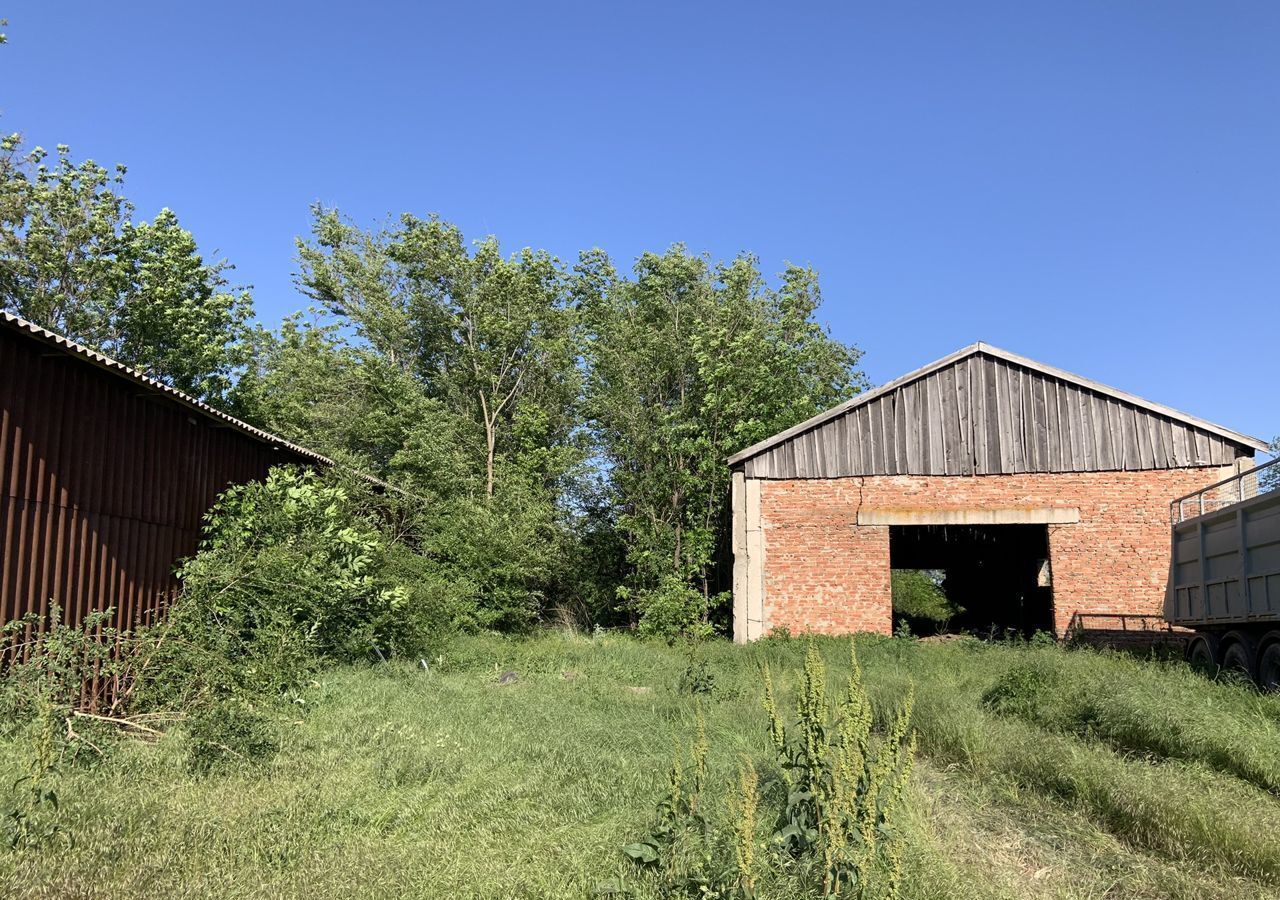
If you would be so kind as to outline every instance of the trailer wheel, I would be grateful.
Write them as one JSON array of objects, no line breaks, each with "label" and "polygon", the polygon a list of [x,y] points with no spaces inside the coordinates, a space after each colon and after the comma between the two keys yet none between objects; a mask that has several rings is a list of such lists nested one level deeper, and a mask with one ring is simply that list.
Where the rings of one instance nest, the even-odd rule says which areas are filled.
[{"label": "trailer wheel", "polygon": [[1190,667],[1196,671],[1208,677],[1213,677],[1219,670],[1218,639],[1216,635],[1208,633],[1196,633],[1189,642],[1186,652],[1186,659]]},{"label": "trailer wheel", "polygon": [[1263,649],[1258,659],[1257,680],[1259,688],[1264,691],[1273,691],[1280,690],[1280,632],[1271,632],[1264,639]]},{"label": "trailer wheel", "polygon": [[1256,646],[1249,636],[1241,632],[1229,632],[1223,639],[1222,645],[1221,668],[1222,672],[1253,681],[1257,670],[1257,659]]}]

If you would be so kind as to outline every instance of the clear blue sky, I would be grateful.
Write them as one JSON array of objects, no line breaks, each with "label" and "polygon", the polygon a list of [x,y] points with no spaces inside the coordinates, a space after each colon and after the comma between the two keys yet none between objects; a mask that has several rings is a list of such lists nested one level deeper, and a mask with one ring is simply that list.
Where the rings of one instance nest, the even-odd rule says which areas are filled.
[{"label": "clear blue sky", "polygon": [[234,261],[268,323],[305,304],[292,285],[294,237],[308,228],[308,204],[320,199],[369,224],[398,211],[438,212],[476,237],[495,232],[509,249],[540,245],[569,260],[582,248],[602,245],[620,263],[677,241],[719,257],[750,249],[772,273],[788,259],[820,270],[831,330],[866,350],[865,370],[880,383],[979,338],[1265,438],[1280,431],[1280,2],[985,2],[781,4],[641,3],[46,3],[3,3],[11,43],[0,51],[0,126],[47,146],[69,142],[77,156],[129,165],[127,191],[145,217],[171,206],[207,250]]}]

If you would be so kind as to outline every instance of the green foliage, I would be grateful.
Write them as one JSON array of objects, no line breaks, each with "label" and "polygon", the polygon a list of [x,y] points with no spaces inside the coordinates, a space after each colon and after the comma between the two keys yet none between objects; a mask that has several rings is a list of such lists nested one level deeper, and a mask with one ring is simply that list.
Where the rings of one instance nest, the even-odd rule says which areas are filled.
[{"label": "green foliage", "polygon": [[167,656],[156,675],[152,701],[185,707],[194,702],[238,698],[247,702],[294,692],[320,660],[356,660],[375,654],[415,654],[424,650],[433,630],[445,625],[430,618],[438,606],[422,600],[429,589],[418,583],[411,558],[395,549],[375,511],[376,502],[367,483],[334,470],[321,474],[284,467],[274,469],[264,481],[234,487],[225,492],[206,518],[205,536],[198,554],[181,567],[182,597],[170,618]]},{"label": "green foliage", "polygon": [[46,700],[41,700],[39,714],[29,723],[30,741],[34,751],[29,758],[26,772],[13,782],[3,813],[4,834],[10,849],[40,849],[55,842],[70,843],[70,837],[59,820],[60,808],[58,794],[54,786],[58,773],[57,744],[60,736],[58,729],[63,719],[61,710]]},{"label": "green foliage", "polygon": [[[401,369],[366,348],[351,346],[338,323],[324,320],[318,312],[308,318],[299,313],[286,319],[277,334],[260,330],[254,335],[252,363],[233,391],[237,414],[327,455],[349,459],[372,474],[385,477],[391,474],[392,460],[405,447],[414,431],[431,433],[441,440],[453,427],[439,407],[424,396],[418,383]],[[440,472],[442,481],[460,474],[451,466]]]},{"label": "green foliage", "polygon": [[123,638],[109,623],[114,615],[114,610],[92,613],[78,624],[62,623],[60,610],[54,606],[47,618],[32,614],[5,624],[0,630],[0,663],[5,667],[0,685],[0,727],[21,727],[53,709],[65,718],[81,705],[91,685],[101,686],[124,673],[126,653],[119,652]]},{"label": "green foliage", "polygon": [[316,320],[288,319],[278,335],[258,334],[253,364],[237,391],[238,407],[253,421],[396,482],[424,500],[413,514],[419,553],[429,561],[424,575],[461,627],[526,629],[552,604],[600,606],[598,583],[581,590],[573,562],[582,562],[570,505],[584,453],[577,410],[580,389],[578,334],[566,271],[549,253],[528,250],[506,257],[492,238],[468,248],[458,228],[439,220],[404,216],[390,229],[364,233],[332,211],[316,208],[311,240],[299,243],[303,289],[322,308]]},{"label": "green foliage", "polygon": [[695,696],[712,696],[716,691],[716,681],[714,673],[703,651],[705,640],[698,637],[690,637],[685,639],[687,658],[687,663],[678,685],[679,692]]},{"label": "green foliage", "polygon": [[249,294],[226,289],[226,263],[207,264],[199,254],[194,239],[169,209],[162,210],[153,221],[134,222],[132,206],[121,192],[126,168],[110,171],[91,160],[75,163],[67,146],[59,145],[54,162],[42,147],[23,153],[19,134],[0,139],[0,302],[3,308],[96,349],[202,399],[221,404],[247,359],[247,323],[252,312]]},{"label": "green foliage", "polygon": [[[717,266],[678,245],[661,255],[646,253],[635,264],[633,279],[620,278],[603,252],[585,253],[578,264],[576,288],[587,334],[587,413],[632,571],[622,598],[651,631],[668,634],[686,627],[691,619],[707,621],[717,600],[713,557],[724,536],[729,473],[723,461],[727,456],[852,394],[864,383],[854,368],[859,352],[833,340],[813,320],[820,298],[814,272],[790,266],[776,289],[766,285],[753,258],[744,256]],[[681,582],[702,595],[700,603],[675,589]]]},{"label": "green foliage", "polygon": [[552,484],[580,458],[572,443],[579,379],[576,316],[570,304],[569,281],[561,263],[546,252],[527,249],[507,258],[492,236],[469,250],[459,229],[435,217],[424,219],[405,214],[391,230],[362,233],[333,211],[316,207],[312,241],[299,243],[303,289],[341,322],[351,325],[372,353],[415,378],[426,395],[472,426],[464,444],[482,479],[485,497],[494,496],[503,460]]},{"label": "green foliage", "polygon": [[547,604],[549,587],[564,574],[568,540],[557,505],[547,492],[517,476],[500,479],[491,498],[481,494],[455,496],[424,516],[422,551],[431,559],[434,573],[453,588],[459,600],[457,626],[465,628],[527,629],[537,621]]},{"label": "green foliage", "polygon": [[806,653],[800,698],[797,705],[798,723],[789,733],[778,712],[767,667],[765,673],[770,740],[777,754],[786,801],[778,817],[772,841],[783,856],[788,873],[823,897],[893,898],[899,895],[903,871],[901,820],[915,752],[915,737],[909,733],[915,693],[909,690],[884,739],[877,744],[872,736],[872,710],[852,644],[850,676],[834,722],[826,696],[825,667],[814,645]]},{"label": "green foliage", "polygon": [[894,898],[901,894],[905,854],[903,822],[916,742],[909,730],[914,696],[910,690],[882,741],[874,739],[872,706],[851,644],[849,683],[834,715],[827,698],[825,665],[812,642],[806,654],[795,725],[789,729],[778,709],[773,682],[767,664],[762,674],[769,743],[774,752],[778,775],[774,785],[766,787],[764,797],[781,796],[765,856],[757,856],[756,826],[761,800],[755,767],[746,759],[739,772],[739,790],[729,826],[717,820],[705,798],[709,744],[701,710],[688,767],[678,752],[668,780],[668,794],[658,803],[656,821],[648,835],[622,849],[664,897],[755,897],[758,880],[787,884],[795,895],[809,897]]},{"label": "green foliage", "polygon": [[934,623],[942,627],[951,619],[964,610],[949,600],[941,586],[939,573],[921,570],[895,570],[891,574],[893,613],[906,619]]},{"label": "green foliage", "polygon": [[[1280,466],[1273,466],[1263,474],[1261,487],[1266,490],[1280,489]],[[1280,436],[1277,436],[1271,443],[1269,448],[1272,458],[1280,458]]]},{"label": "green foliage", "polygon": [[617,597],[630,605],[640,616],[639,631],[644,634],[673,638],[680,635],[704,637],[711,632],[707,617],[713,602],[724,598],[718,596],[711,600],[681,577],[668,573],[652,589],[632,591],[628,586],[618,587]]},{"label": "green foliage", "polygon": [[1012,666],[1002,673],[981,697],[984,705],[999,713],[1018,715],[1031,715],[1045,700],[1050,693],[1059,690],[1060,686],[1056,671],[1046,666],[1038,658],[1032,658]]},{"label": "green foliage", "polygon": [[237,408],[250,420],[331,455],[340,456],[427,499],[416,521],[435,578],[449,585],[462,627],[522,629],[549,613],[578,625],[613,621],[619,602],[646,633],[668,635],[708,630],[724,612],[723,579],[715,561],[725,536],[728,477],[725,456],[846,396],[861,386],[856,350],[832,341],[813,320],[820,297],[813,272],[792,267],[770,288],[748,256],[718,267],[679,248],[638,260],[633,278],[620,278],[602,251],[585,252],[571,271],[549,253],[528,249],[505,256],[494,237],[468,245],[458,228],[440,219],[405,215],[381,229],[361,230],[332,210],[315,207],[311,237],[299,243],[302,289],[319,307],[311,320],[288,319],[278,334],[257,333],[251,365],[234,392]]},{"label": "green foliage", "polygon": [[696,736],[689,751],[688,765],[678,747],[668,777],[668,793],[657,803],[654,823],[646,836],[623,847],[623,852],[648,878],[664,897],[728,898],[750,896],[742,891],[750,874],[737,868],[744,858],[734,852],[734,843],[708,814],[704,792],[707,785],[709,745],[704,717],[699,710]]}]

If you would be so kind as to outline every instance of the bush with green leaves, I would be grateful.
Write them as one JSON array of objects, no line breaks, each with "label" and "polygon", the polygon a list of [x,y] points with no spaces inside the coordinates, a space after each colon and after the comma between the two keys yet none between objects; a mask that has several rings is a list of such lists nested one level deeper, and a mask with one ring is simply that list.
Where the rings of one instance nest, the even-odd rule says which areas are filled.
[{"label": "bush with green leaves", "polygon": [[273,470],[265,480],[229,488],[206,516],[205,536],[198,553],[181,567],[182,595],[171,615],[151,700],[183,708],[198,699],[279,697],[296,689],[322,660],[352,660],[421,653],[440,624],[421,575],[424,563],[394,541],[376,511],[380,501],[368,483],[335,469],[321,473],[284,466]]},{"label": "bush with green leaves", "polygon": [[713,632],[707,617],[712,606],[724,599],[724,594],[709,598],[681,577],[669,575],[660,579],[655,587],[634,589],[624,586],[618,588],[617,593],[620,600],[639,614],[638,628],[641,634],[663,636],[673,640],[681,635],[696,639],[707,638]]},{"label": "bush with green leaves", "polygon": [[941,573],[928,570],[895,570],[891,573],[892,605],[894,616],[905,622],[925,623],[944,629],[947,623],[964,610],[949,600],[941,585]]}]

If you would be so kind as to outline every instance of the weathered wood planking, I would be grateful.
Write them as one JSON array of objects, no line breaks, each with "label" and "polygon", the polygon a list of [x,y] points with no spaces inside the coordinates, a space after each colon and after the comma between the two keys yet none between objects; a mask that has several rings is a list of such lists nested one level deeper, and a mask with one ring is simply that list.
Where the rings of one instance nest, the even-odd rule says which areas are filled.
[{"label": "weathered wood planking", "polygon": [[961,475],[1132,470],[1230,464],[1238,456],[1251,455],[1252,450],[1189,423],[987,353],[977,353],[902,384],[809,429],[793,435],[741,463],[748,478],[820,478],[859,475]]}]

